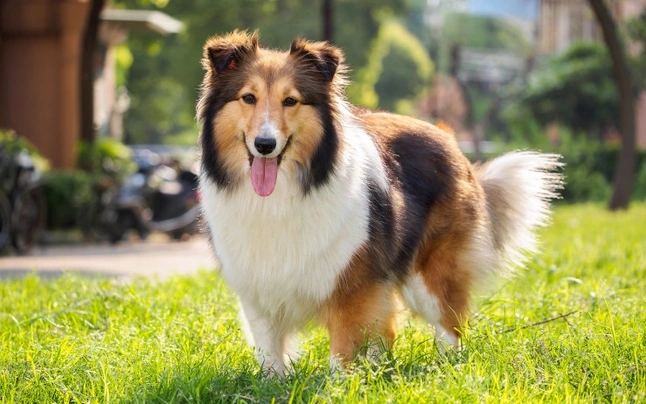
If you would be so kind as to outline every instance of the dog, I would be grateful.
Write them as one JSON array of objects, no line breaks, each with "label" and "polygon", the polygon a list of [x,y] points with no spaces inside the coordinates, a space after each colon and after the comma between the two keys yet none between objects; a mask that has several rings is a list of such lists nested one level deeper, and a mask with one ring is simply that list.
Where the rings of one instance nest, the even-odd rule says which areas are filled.
[{"label": "dog", "polygon": [[294,334],[305,324],[316,319],[329,330],[331,366],[342,367],[367,346],[389,349],[395,338],[395,325],[401,302],[433,326],[438,346],[460,348],[460,327],[468,315],[472,292],[493,277],[512,273],[536,247],[535,230],[548,221],[550,200],[557,197],[561,181],[559,156],[526,151],[509,153],[481,166],[473,166],[461,152],[452,133],[426,122],[385,112],[374,112],[353,107],[345,98],[346,72],[342,50],[328,43],[296,39],[287,52],[260,47],[258,33],[235,32],[207,40],[202,59],[205,74],[196,111],[200,122],[202,210],[223,277],[239,298],[241,320],[262,367],[281,376],[290,370],[290,343]]}]

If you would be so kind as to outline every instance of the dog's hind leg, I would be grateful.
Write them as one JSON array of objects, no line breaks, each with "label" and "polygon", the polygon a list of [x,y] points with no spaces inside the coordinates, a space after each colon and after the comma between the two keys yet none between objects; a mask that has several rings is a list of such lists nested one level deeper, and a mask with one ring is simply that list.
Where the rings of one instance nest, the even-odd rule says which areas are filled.
[{"label": "dog's hind leg", "polygon": [[366,347],[366,355],[376,356],[382,351],[391,347],[395,337],[395,329],[397,306],[396,297],[392,285],[374,283],[345,293],[341,292],[336,293],[326,307],[324,313],[324,320],[329,330],[330,340],[331,368],[336,368],[350,361]]},{"label": "dog's hind leg", "polygon": [[452,243],[436,243],[433,248],[425,251],[420,251],[415,263],[414,271],[401,288],[402,297],[410,309],[415,313],[419,315],[435,328],[437,348],[442,352],[449,348],[460,348],[460,327],[466,317],[469,306],[471,278],[467,269],[459,265],[458,255],[459,251],[458,246]]}]

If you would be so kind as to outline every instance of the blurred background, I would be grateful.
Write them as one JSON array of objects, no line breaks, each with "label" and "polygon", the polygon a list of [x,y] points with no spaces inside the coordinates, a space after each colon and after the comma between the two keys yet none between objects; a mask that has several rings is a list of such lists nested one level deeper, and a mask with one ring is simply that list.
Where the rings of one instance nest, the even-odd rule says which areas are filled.
[{"label": "blurred background", "polygon": [[519,147],[561,153],[567,166],[563,203],[604,202],[612,209],[625,209],[631,201],[646,199],[646,0],[146,0],[0,0],[0,251],[26,252],[45,235],[76,234],[85,241],[120,241],[161,231],[180,241],[197,232],[196,219],[195,165],[198,128],[195,118],[195,105],[203,73],[200,61],[205,38],[237,29],[259,30],[264,46],[286,49],[296,36],[329,41],[344,49],[352,83],[346,92],[350,101],[359,106],[392,111],[452,127],[463,151],[475,162]]}]

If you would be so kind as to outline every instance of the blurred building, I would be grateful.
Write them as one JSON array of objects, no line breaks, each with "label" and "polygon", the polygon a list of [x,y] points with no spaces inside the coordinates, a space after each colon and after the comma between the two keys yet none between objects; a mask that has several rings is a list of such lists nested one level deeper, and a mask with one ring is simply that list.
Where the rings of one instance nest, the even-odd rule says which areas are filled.
[{"label": "blurred building", "polygon": [[[0,128],[10,128],[29,139],[51,163],[54,168],[73,168],[76,163],[76,147],[80,137],[81,108],[80,103],[80,68],[82,39],[89,15],[90,0],[0,0]],[[165,34],[180,31],[182,23],[160,12],[121,10],[103,10],[95,59],[95,103],[94,120],[97,127],[109,133],[111,125],[118,125],[119,112],[127,101],[116,93],[115,67],[113,50],[114,46],[125,39],[128,31],[132,29],[146,29]]]},{"label": "blurred building", "polygon": [[[543,55],[561,52],[577,41],[603,41],[601,30],[587,0],[540,0],[540,7],[538,41],[539,50]],[[639,16],[646,8],[646,0],[612,0],[607,3],[616,20],[620,24],[632,18]],[[646,148],[646,91],[643,91],[637,99],[636,123],[637,143],[639,147]],[[637,46],[639,45],[628,43],[628,51],[634,54],[644,51]]]},{"label": "blurred building", "polygon": [[[543,54],[547,54],[564,51],[573,43],[579,41],[603,41],[601,30],[587,0],[541,0],[540,5],[539,30],[539,49]],[[646,7],[646,0],[613,0],[606,3],[609,7],[615,19],[620,23],[638,16]]]},{"label": "blurred building", "polygon": [[183,29],[183,23],[159,11],[105,9],[101,15],[102,23],[99,29],[99,45],[97,51],[97,65],[94,86],[94,123],[100,135],[120,139],[123,134],[123,115],[129,106],[129,97],[125,88],[117,88],[116,71],[116,46],[122,43],[130,32],[145,31],[153,32],[163,35],[177,33]]}]

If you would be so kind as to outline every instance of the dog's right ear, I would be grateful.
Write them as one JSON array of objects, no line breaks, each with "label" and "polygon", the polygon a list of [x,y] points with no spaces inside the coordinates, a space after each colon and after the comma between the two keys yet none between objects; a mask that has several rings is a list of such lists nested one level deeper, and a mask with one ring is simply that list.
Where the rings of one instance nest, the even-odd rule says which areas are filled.
[{"label": "dog's right ear", "polygon": [[226,71],[235,70],[241,66],[248,57],[256,53],[258,48],[259,38],[257,31],[251,34],[245,31],[235,31],[227,35],[208,39],[204,47],[202,62],[203,67],[207,70],[215,74],[219,74]]}]

